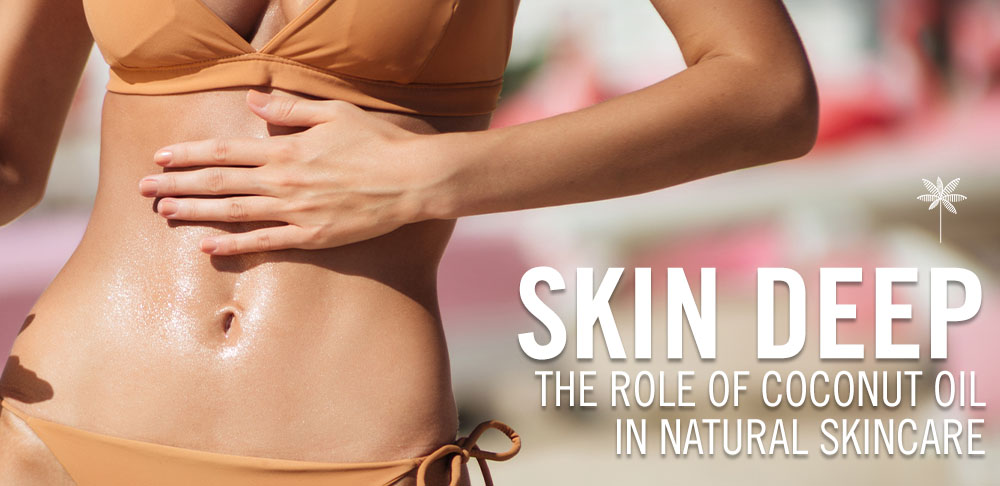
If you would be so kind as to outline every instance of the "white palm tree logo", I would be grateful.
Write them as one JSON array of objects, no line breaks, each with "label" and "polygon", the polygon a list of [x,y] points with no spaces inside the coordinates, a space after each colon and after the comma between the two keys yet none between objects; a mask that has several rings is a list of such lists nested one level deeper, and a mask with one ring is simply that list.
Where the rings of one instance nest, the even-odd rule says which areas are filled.
[{"label": "white palm tree logo", "polygon": [[957,214],[957,210],[952,203],[956,203],[966,200],[966,196],[959,194],[951,194],[955,189],[961,180],[957,178],[944,186],[939,176],[935,184],[926,179],[922,179],[924,185],[930,193],[916,197],[919,201],[930,202],[929,210],[933,210],[936,206],[939,210],[939,244],[942,240],[942,212],[941,208],[943,207],[953,214]]}]

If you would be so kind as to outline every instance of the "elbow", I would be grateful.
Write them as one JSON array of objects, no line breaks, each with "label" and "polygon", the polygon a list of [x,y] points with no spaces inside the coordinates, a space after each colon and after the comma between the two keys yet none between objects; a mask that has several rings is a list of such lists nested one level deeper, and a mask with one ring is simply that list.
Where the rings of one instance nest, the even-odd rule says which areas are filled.
[{"label": "elbow", "polygon": [[0,227],[12,222],[39,204],[43,198],[44,192],[44,185],[38,186],[33,185],[29,186],[24,185],[3,187],[5,186],[0,182],[0,190],[2,190],[2,196],[0,196]]},{"label": "elbow", "polygon": [[813,75],[807,63],[801,66],[796,66],[794,72],[781,75],[775,83],[777,88],[770,100],[771,105],[769,125],[773,134],[767,138],[773,141],[768,157],[774,161],[794,159],[804,156],[811,151],[816,142],[818,131],[819,109],[818,94]]}]

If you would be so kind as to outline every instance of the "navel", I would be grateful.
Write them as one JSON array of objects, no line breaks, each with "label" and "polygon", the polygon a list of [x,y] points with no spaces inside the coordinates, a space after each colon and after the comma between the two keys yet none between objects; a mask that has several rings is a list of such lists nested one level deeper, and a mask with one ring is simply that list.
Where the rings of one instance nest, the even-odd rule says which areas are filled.
[{"label": "navel", "polygon": [[227,336],[231,328],[235,315],[232,311],[226,311],[224,316],[223,327],[223,331]]},{"label": "navel", "polygon": [[239,336],[241,329],[241,320],[243,316],[243,309],[235,302],[231,302],[221,307],[216,313],[215,326],[217,335],[221,336],[222,340],[227,346],[235,343]]}]

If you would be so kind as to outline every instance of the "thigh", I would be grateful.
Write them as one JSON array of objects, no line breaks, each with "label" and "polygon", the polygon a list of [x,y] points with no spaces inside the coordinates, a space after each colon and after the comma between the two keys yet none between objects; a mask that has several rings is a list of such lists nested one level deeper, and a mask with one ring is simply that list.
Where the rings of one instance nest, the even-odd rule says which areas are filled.
[{"label": "thigh", "polygon": [[4,471],[0,478],[0,486],[33,486],[42,484],[56,486],[75,486],[76,484],[63,468],[51,452],[26,423],[6,409],[0,408],[0,471]]}]

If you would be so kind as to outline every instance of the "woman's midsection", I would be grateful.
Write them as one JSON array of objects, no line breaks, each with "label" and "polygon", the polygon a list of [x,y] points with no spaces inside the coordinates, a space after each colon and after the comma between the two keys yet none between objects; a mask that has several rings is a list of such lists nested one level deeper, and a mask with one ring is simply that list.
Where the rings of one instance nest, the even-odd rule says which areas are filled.
[{"label": "woman's midsection", "polygon": [[[171,223],[154,213],[154,200],[139,195],[138,179],[163,170],[151,161],[155,150],[171,143],[217,137],[266,136],[269,128],[245,107],[245,89],[156,97],[108,94],[103,110],[100,185],[88,229],[73,256],[36,304],[14,346],[3,383],[3,395],[20,401],[28,413],[107,434],[217,452],[307,460],[340,461],[390,460],[424,453],[453,438],[458,423],[450,385],[448,357],[436,302],[436,265],[453,228],[453,221],[431,221],[408,225],[381,237],[329,250],[287,250],[227,257],[210,256],[197,249],[202,237],[274,224]],[[484,129],[488,120],[424,120],[400,115],[379,114],[415,132]]]}]

